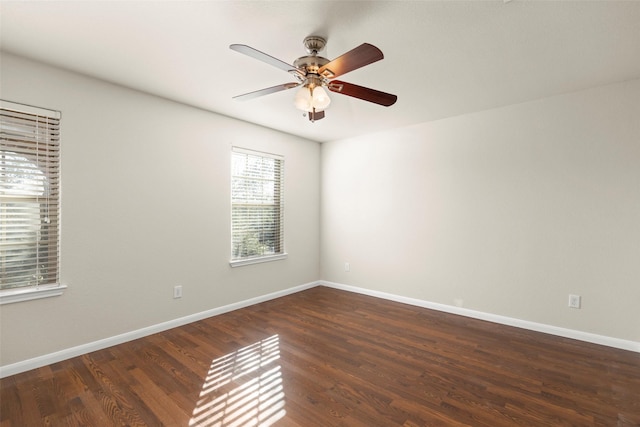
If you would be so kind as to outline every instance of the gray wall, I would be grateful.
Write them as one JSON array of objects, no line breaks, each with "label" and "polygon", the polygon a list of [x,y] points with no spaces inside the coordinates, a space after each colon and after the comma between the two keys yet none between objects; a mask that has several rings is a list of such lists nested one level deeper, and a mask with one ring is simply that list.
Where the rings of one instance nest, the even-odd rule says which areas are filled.
[{"label": "gray wall", "polygon": [[[321,239],[321,276],[328,281],[498,315],[627,340],[640,341],[640,321],[638,306],[640,299],[640,79],[622,83],[428,123],[402,129],[322,144]],[[568,309],[568,294],[582,295],[583,309]],[[350,262],[350,272],[345,272],[344,263]]]},{"label": "gray wall", "polygon": [[[101,339],[315,281],[319,276],[319,144],[312,142],[15,57],[3,53],[0,85],[3,99],[62,111],[62,183],[61,282],[69,286],[63,296],[5,305],[0,308],[2,341],[0,364],[5,365]],[[230,256],[230,156],[232,145],[285,155],[285,244],[289,259],[232,269],[228,263]],[[173,286],[183,285],[183,299],[173,300]]]}]

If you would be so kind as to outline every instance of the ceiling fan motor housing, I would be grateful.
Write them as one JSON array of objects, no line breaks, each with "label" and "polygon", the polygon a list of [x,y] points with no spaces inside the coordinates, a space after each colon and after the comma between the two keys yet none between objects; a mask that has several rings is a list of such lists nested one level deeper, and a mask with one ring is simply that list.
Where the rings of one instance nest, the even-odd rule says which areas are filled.
[{"label": "ceiling fan motor housing", "polygon": [[317,73],[321,67],[330,62],[329,59],[316,55],[326,47],[326,41],[324,38],[317,36],[309,36],[304,39],[303,43],[309,55],[307,56],[301,57],[294,61],[293,65],[297,68],[304,71],[305,75],[305,86],[321,86],[326,83],[325,79]]},{"label": "ceiling fan motor housing", "polygon": [[318,74],[319,67],[320,68],[331,61],[326,58],[314,55],[307,56],[301,57],[295,60],[293,65],[299,69],[305,70],[307,74]]}]

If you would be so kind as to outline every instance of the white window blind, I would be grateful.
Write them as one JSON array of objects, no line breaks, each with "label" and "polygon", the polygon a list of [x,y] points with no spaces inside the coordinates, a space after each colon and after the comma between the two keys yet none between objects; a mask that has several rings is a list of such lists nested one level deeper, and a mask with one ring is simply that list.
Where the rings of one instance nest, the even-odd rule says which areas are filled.
[{"label": "white window blind", "polygon": [[284,253],[283,214],[283,180],[284,160],[282,156],[258,152],[234,147],[232,151],[231,193],[232,215],[232,261],[245,259],[267,257]]},{"label": "white window blind", "polygon": [[52,111],[0,100],[0,291],[31,287],[36,288],[42,285],[53,285],[58,282],[59,226],[59,145],[60,112]]}]

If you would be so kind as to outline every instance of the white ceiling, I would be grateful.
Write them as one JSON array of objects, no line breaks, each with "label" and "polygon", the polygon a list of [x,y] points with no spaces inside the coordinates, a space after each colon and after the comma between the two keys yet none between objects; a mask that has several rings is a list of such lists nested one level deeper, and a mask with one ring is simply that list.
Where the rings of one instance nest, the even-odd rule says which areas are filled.
[{"label": "white ceiling", "polygon": [[[329,141],[409,125],[640,77],[640,2],[634,1],[356,1],[0,1],[0,49],[221,114],[318,141]],[[294,89],[243,102],[232,100],[232,96],[295,80],[286,72],[228,49],[231,43],[246,44],[288,63],[306,54],[301,41],[308,35],[326,36],[328,44],[322,56],[332,59],[366,41],[382,49],[385,59],[342,76],[341,80],[399,95],[397,103],[388,108],[334,93],[324,120],[311,124],[293,105]]]}]

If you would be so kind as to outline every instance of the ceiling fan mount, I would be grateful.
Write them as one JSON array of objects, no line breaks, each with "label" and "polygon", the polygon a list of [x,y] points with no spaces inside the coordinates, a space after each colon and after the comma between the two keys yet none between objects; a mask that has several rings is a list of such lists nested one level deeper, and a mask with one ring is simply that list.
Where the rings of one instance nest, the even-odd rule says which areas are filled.
[{"label": "ceiling fan mount", "polygon": [[307,36],[303,41],[303,45],[305,46],[307,53],[314,55],[320,52],[325,49],[326,43],[326,39],[322,37],[318,36]]},{"label": "ceiling fan mount", "polygon": [[392,106],[396,101],[398,96],[334,79],[341,75],[383,59],[383,54],[378,48],[368,43],[364,43],[333,60],[328,59],[318,55],[326,46],[326,39],[319,36],[309,36],[304,39],[303,44],[308,54],[295,60],[292,65],[264,53],[246,45],[238,44],[230,44],[230,49],[262,61],[290,73],[297,81],[259,90],[234,97],[238,100],[246,100],[292,88],[300,87],[295,97],[294,103],[296,107],[306,112],[311,122],[324,118],[324,111],[329,105],[331,101],[323,88],[327,89],[331,92],[338,93],[385,106]]}]

